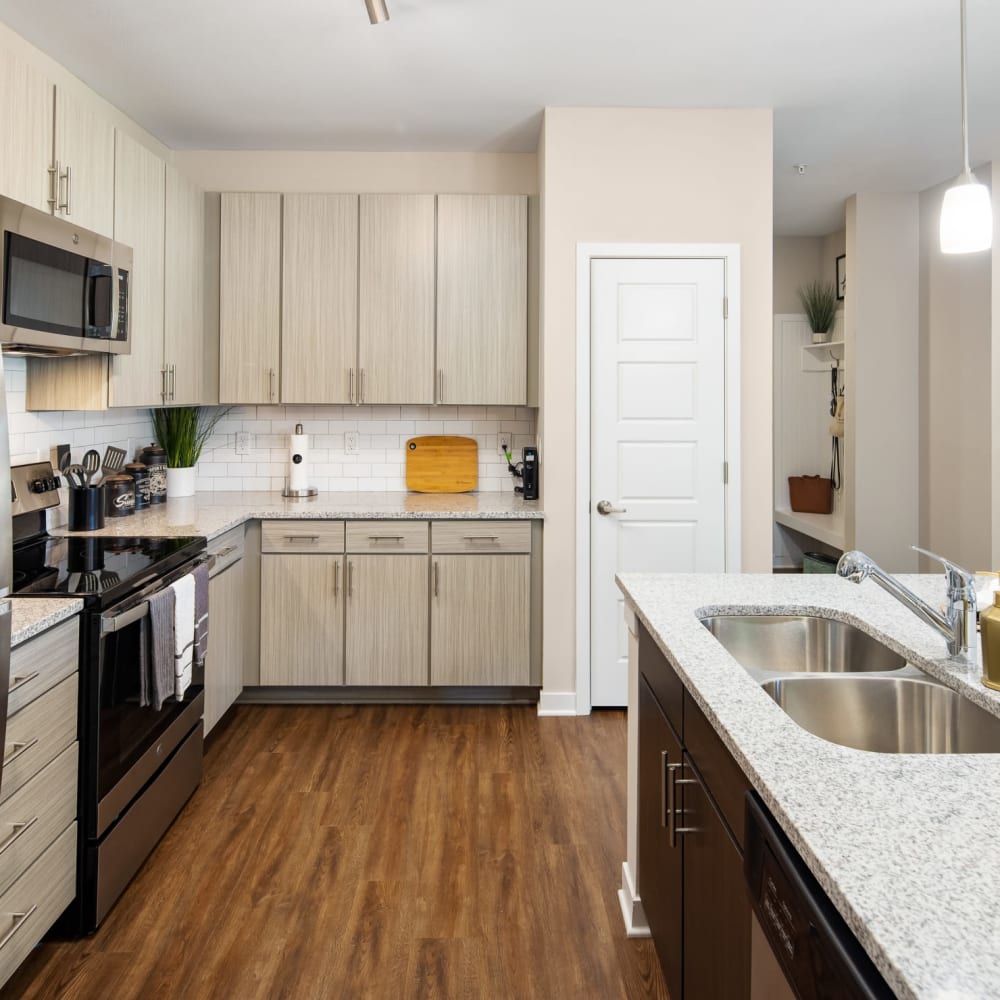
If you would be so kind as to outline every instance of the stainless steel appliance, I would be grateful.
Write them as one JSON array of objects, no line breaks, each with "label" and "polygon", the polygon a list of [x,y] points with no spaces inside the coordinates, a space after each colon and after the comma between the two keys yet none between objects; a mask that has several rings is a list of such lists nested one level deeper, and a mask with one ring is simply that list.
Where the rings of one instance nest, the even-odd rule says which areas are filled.
[{"label": "stainless steel appliance", "polygon": [[746,793],[744,870],[754,914],[751,930],[751,1000],[792,1000],[797,997],[813,1000],[890,1000],[895,996],[769,811],[754,792]]},{"label": "stainless steel appliance", "polygon": [[[5,489],[0,489],[0,749],[0,781],[2,781],[2,759],[6,754],[6,727],[10,673],[11,637],[11,604],[9,599],[12,575],[12,542],[11,497]],[[8,426],[2,356],[0,354],[0,471],[6,473],[10,466]]]},{"label": "stainless steel appliance", "polygon": [[54,537],[45,532],[45,509],[59,503],[52,466],[47,461],[11,469],[14,503],[14,593],[19,597],[80,597],[84,602],[81,625],[80,668],[80,832],[77,899],[60,923],[63,932],[85,934],[98,926],[201,781],[202,765],[204,682],[198,674],[182,700],[168,699],[160,710],[139,705],[140,677],[150,597],[208,559],[203,538]]},{"label": "stainless steel appliance", "polygon": [[129,312],[132,251],[129,247],[12,200],[0,196],[0,230],[2,234],[3,259],[0,271],[0,342],[7,353],[35,356],[129,353]]}]

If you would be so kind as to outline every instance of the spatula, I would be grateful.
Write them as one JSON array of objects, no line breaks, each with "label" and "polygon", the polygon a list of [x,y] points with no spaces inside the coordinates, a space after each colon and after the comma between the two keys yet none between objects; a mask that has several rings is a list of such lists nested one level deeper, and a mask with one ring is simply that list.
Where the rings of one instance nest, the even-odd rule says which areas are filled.
[{"label": "spatula", "polygon": [[115,446],[108,446],[105,452],[102,466],[103,478],[120,471],[123,467],[127,452],[123,449]]},{"label": "spatula", "polygon": [[86,474],[86,485],[89,487],[100,468],[100,455],[96,450],[90,449],[83,456],[82,464]]}]

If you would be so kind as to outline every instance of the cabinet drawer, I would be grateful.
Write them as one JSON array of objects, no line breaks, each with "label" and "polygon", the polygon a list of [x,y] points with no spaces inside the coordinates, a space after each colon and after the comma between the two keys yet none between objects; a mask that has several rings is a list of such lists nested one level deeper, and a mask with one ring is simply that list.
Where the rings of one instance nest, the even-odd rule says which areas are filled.
[{"label": "cabinet drawer", "polygon": [[299,520],[267,521],[262,523],[261,532],[262,553],[306,553],[310,552],[339,553],[344,552],[344,521]]},{"label": "cabinet drawer", "polygon": [[75,617],[14,648],[11,653],[8,718],[77,670],[79,655],[79,619]]},{"label": "cabinet drawer", "polygon": [[77,714],[78,674],[75,673],[8,719],[0,793],[0,801],[6,800],[25,784],[46,765],[77,739]]},{"label": "cabinet drawer", "polygon": [[7,981],[75,896],[76,886],[76,850],[77,824],[73,823],[54,841],[34,863],[0,898],[0,986]]},{"label": "cabinet drawer", "polygon": [[422,553],[428,551],[429,526],[427,522],[416,522],[395,520],[387,521],[370,521],[347,522],[347,551],[351,553],[388,553],[397,552]]},{"label": "cabinet drawer", "polygon": [[76,819],[77,797],[78,743],[74,742],[19,790],[0,805],[0,893],[5,892],[59,834]]},{"label": "cabinet drawer", "polygon": [[431,534],[432,538],[432,552],[439,553],[531,553],[531,526],[529,522],[495,521],[448,521],[433,523]]}]

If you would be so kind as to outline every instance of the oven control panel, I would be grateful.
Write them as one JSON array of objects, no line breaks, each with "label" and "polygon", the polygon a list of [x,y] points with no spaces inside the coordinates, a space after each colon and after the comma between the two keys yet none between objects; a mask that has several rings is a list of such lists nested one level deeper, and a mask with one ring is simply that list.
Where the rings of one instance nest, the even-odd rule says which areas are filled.
[{"label": "oven control panel", "polygon": [[12,466],[11,471],[11,485],[12,515],[34,512],[57,506],[60,501],[58,490],[61,483],[50,462],[45,461]]}]

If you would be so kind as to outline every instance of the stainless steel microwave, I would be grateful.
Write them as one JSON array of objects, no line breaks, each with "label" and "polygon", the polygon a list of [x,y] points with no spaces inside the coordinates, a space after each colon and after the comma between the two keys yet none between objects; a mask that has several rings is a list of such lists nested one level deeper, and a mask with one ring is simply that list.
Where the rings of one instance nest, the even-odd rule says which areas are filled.
[{"label": "stainless steel microwave", "polygon": [[130,353],[129,331],[130,279],[132,267],[132,249],[13,200],[0,197],[0,226],[3,258],[0,273],[0,344],[5,353],[35,356]]}]

